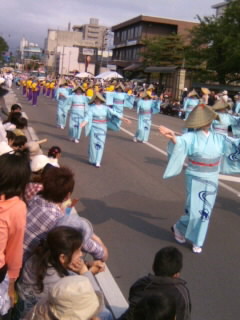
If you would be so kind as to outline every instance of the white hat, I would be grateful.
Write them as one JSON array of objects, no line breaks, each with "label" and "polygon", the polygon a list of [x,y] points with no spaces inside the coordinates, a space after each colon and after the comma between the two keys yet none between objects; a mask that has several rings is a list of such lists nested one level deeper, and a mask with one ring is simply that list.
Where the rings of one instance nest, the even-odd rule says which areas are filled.
[{"label": "white hat", "polygon": [[0,78],[0,85],[4,83],[5,81],[5,79],[1,77]]},{"label": "white hat", "polygon": [[30,163],[31,171],[33,172],[37,172],[42,169],[43,169],[49,162],[50,164],[49,159],[47,156],[43,155],[37,155],[33,157]]},{"label": "white hat", "polygon": [[0,155],[2,155],[11,151],[13,151],[13,150],[8,144],[6,141],[1,141],[0,144]]},{"label": "white hat", "polygon": [[101,308],[103,304],[103,295],[99,292],[95,292],[88,278],[80,275],[74,276],[67,276],[62,278],[50,289],[47,304],[50,311],[57,319],[66,320],[85,320],[90,319],[94,316],[101,311]]}]

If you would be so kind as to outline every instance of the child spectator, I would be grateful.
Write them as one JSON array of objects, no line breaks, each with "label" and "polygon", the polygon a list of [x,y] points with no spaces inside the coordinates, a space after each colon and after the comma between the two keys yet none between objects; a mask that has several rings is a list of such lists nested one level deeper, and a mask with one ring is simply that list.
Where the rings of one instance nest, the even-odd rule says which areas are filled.
[{"label": "child spectator", "polygon": [[153,264],[153,269],[154,275],[150,274],[136,281],[130,289],[129,298],[129,302],[130,304],[128,309],[120,318],[120,320],[134,320],[133,316],[136,305],[140,300],[148,295],[155,295],[161,293],[171,297],[176,302],[176,320],[190,320],[191,306],[190,295],[185,281],[180,278],[180,272],[182,268],[182,254],[176,247],[165,247],[158,251],[155,256]]},{"label": "child spectator", "polygon": [[29,162],[25,155],[19,152],[14,153],[8,153],[0,156],[0,296],[1,294],[0,301],[5,300],[4,304],[0,310],[0,315],[3,315],[7,313],[10,306],[14,304],[15,298],[15,290],[14,288],[15,282],[19,275],[20,270],[22,266],[23,246],[23,239],[26,220],[26,205],[21,199],[24,193],[25,187],[28,182],[30,174]]},{"label": "child spectator", "polygon": [[10,118],[3,122],[3,126],[5,130],[7,130],[12,131],[16,129],[16,126],[18,119],[22,117],[22,116],[21,112],[16,112],[12,113]]},{"label": "child spectator", "polygon": [[48,152],[48,156],[50,160],[50,163],[55,166],[58,167],[60,167],[58,161],[61,156],[61,154],[62,152],[60,147],[56,146],[52,146],[49,150]]},{"label": "child spectator", "polygon": [[6,134],[6,136],[8,141],[8,145],[11,147],[16,137],[16,136],[12,131],[8,131],[7,129]]},{"label": "child spectator", "polygon": [[20,119],[17,119],[16,124],[16,129],[12,131],[18,136],[23,135],[23,136],[25,135],[24,131],[25,127],[26,129],[28,125],[28,122],[26,118],[22,117],[18,118]]},{"label": "child spectator", "polygon": [[26,139],[25,135],[16,135],[12,144],[12,148],[15,150],[19,150],[23,151],[23,150],[27,149],[27,137]]}]

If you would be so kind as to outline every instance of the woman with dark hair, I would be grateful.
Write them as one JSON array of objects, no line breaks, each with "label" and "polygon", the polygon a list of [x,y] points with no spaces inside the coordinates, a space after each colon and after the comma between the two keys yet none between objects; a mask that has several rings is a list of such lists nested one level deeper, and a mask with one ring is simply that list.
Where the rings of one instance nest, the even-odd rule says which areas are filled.
[{"label": "woman with dark hair", "polygon": [[28,259],[23,268],[21,276],[17,284],[18,292],[21,302],[21,308],[23,312],[23,316],[27,312],[41,299],[47,297],[49,291],[61,278],[78,274],[89,276],[88,271],[96,272],[96,266],[93,266],[88,269],[82,258],[82,253],[81,248],[83,240],[83,236],[81,232],[73,228],[65,226],[60,226],[51,230],[48,234],[46,240],[41,242],[34,252],[34,254]]},{"label": "woman with dark hair", "polygon": [[[28,158],[20,152],[8,153],[0,156],[0,316],[7,313],[10,306],[14,304],[15,296],[14,286],[22,265],[23,249],[23,239],[26,220],[26,206],[22,199],[27,182],[28,183],[30,175],[30,170]],[[2,300],[5,302],[1,305]]]},{"label": "woman with dark hair", "polygon": [[50,163],[55,166],[59,167],[59,163],[58,160],[61,156],[62,151],[60,147],[56,146],[52,146],[49,150],[48,152],[48,156],[50,160]]}]

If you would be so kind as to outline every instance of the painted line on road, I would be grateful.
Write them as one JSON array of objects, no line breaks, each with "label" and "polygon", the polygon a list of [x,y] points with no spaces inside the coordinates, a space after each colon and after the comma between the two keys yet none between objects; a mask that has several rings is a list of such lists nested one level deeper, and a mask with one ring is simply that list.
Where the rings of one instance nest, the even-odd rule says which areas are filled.
[{"label": "painted line on road", "polygon": [[[219,184],[222,187],[236,195],[238,197],[240,197],[240,192],[236,189],[231,187],[224,183],[220,181]],[[240,177],[235,177],[223,175],[219,175],[219,179],[222,180],[234,182],[240,182]],[[151,148],[160,153],[166,156],[167,156],[167,152],[163,150],[148,142],[146,142],[145,145],[147,145]],[[121,127],[120,130],[124,132],[130,136],[134,137],[135,135],[131,132]],[[183,166],[187,166],[186,162]]]}]

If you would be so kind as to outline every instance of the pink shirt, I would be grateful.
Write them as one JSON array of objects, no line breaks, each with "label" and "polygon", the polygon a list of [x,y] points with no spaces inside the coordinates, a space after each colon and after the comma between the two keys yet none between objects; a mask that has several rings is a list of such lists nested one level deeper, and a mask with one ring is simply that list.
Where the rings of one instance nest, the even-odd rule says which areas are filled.
[{"label": "pink shirt", "polygon": [[18,197],[14,197],[7,200],[0,200],[0,268],[7,264],[8,268],[8,275],[10,279],[14,279],[18,278],[20,270],[22,266],[23,250],[23,240],[26,222],[26,206],[24,202]]}]

